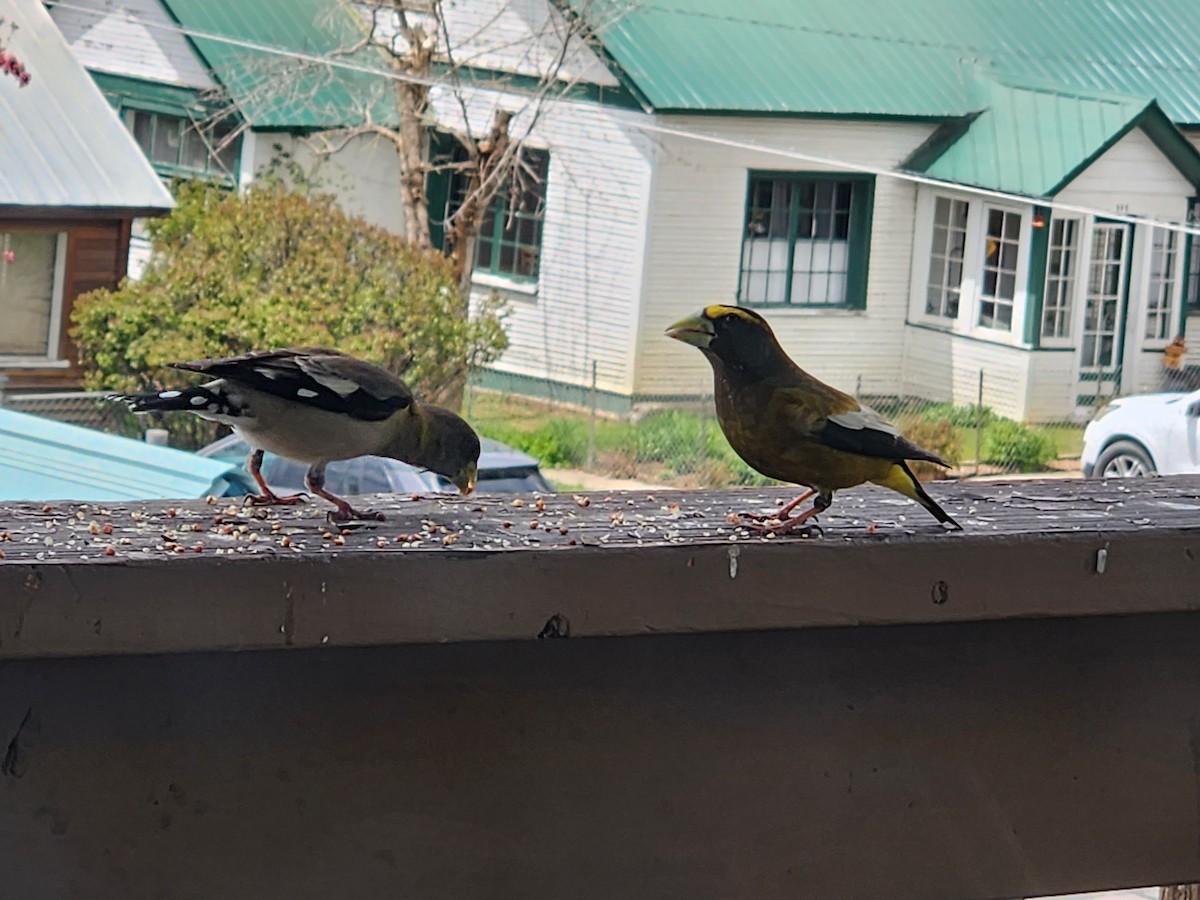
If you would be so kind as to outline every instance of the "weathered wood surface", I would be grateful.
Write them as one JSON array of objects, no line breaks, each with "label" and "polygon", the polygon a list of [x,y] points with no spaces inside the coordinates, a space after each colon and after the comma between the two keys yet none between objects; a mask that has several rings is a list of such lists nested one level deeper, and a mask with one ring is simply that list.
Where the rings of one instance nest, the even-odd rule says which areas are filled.
[{"label": "weathered wood surface", "polygon": [[[1037,482],[932,487],[967,531],[946,534],[917,508],[877,491],[847,492],[819,538],[762,540],[736,533],[726,513],[773,504],[785,491],[591,495],[585,507],[569,496],[511,500],[386,501],[389,522],[343,535],[322,528],[323,506],[269,512],[195,504],[92,508],[61,504],[1,508],[0,658],[0,897],[442,898],[795,898],[996,900],[1154,883],[1180,884],[1200,878],[1200,664],[1200,478],[1127,483]],[[176,652],[289,647],[292,652]]]},{"label": "weathered wood surface", "polygon": [[530,638],[556,632],[595,636],[1187,610],[1200,605],[1200,478],[1168,478],[1131,482],[1036,481],[932,486],[935,495],[966,529],[947,533],[917,506],[878,489],[843,493],[818,537],[759,538],[729,521],[731,512],[770,509],[791,496],[785,489],[426,499],[374,497],[388,521],[342,532],[326,525],[323,504],[281,508],[243,508],[229,501],[98,506],[66,503],[8,505],[0,515],[0,657]]}]

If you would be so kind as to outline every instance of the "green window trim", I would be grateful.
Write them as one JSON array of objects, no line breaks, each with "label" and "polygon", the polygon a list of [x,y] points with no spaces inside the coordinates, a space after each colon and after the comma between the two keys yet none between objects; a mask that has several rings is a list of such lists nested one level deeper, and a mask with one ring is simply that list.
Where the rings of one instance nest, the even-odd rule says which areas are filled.
[{"label": "green window trim", "polygon": [[[1183,282],[1181,289],[1181,298],[1177,334],[1184,334],[1189,314],[1200,314],[1200,271],[1193,270],[1200,267],[1200,236],[1187,234],[1187,239],[1184,243]],[[1194,227],[1200,222],[1200,197],[1192,197],[1189,201],[1189,213],[1186,223]]]},{"label": "green window trim", "polygon": [[[519,209],[510,213],[511,190],[507,183],[498,190],[486,213],[476,242],[473,272],[492,275],[519,284],[537,284],[540,277],[551,156],[547,150],[526,147],[521,149],[527,167],[534,170],[530,184],[525,185],[525,197],[537,204],[535,210]],[[426,185],[432,244],[445,250],[446,234],[445,223],[456,207],[462,186],[456,180],[457,173],[450,171],[433,171],[427,176]],[[429,157],[432,163],[465,159],[465,150],[452,135],[438,132],[431,135]]]},{"label": "green window trim", "polygon": [[1026,315],[1024,325],[1024,342],[1032,348],[1039,348],[1042,339],[1044,302],[1049,273],[1047,268],[1052,220],[1052,211],[1045,207],[1035,206],[1031,223],[1032,238],[1029,253],[1029,266],[1027,276],[1026,299]]},{"label": "green window trim", "polygon": [[[156,172],[164,178],[206,178],[228,187],[236,187],[239,179],[242,136],[238,135],[230,146],[219,153],[213,149],[222,136],[217,136],[218,127],[223,128],[226,134],[234,129],[231,124],[206,128],[202,133],[194,116],[160,112],[131,103],[122,107],[120,112],[135,140]],[[174,147],[175,163],[165,160],[158,145],[158,131],[164,126],[175,130]],[[190,165],[185,161],[189,133],[202,134],[203,143],[191,148],[204,156],[204,165]]]},{"label": "green window trim", "polygon": [[[874,206],[875,176],[855,173],[766,170],[749,170],[747,179],[746,200],[741,231],[737,296],[738,304],[752,308],[777,310],[796,309],[862,309],[866,307],[870,254],[870,243]],[[800,190],[791,189],[787,228],[787,257],[786,282],[782,301],[759,301],[746,298],[748,232],[754,208],[754,187],[760,181],[781,182],[797,185],[835,182],[851,184],[846,241],[845,298],[842,303],[796,302],[792,299],[796,271],[794,264],[800,214]]]}]

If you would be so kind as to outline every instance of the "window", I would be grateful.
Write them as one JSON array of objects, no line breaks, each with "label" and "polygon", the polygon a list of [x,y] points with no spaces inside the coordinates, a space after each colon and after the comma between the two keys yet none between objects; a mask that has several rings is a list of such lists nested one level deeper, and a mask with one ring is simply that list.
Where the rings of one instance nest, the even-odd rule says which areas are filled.
[{"label": "window", "polygon": [[537,150],[523,150],[524,159],[520,176],[501,189],[485,214],[477,242],[475,264],[476,268],[490,273],[536,280],[539,273],[549,159],[548,152]]},{"label": "window", "polygon": [[1176,265],[1177,261],[1178,233],[1171,230],[1157,228],[1153,230],[1145,338],[1149,340],[1168,340],[1172,337],[1174,300],[1177,290]]},{"label": "window", "polygon": [[739,301],[747,305],[840,306],[863,306],[865,299],[872,179],[860,178],[772,174],[751,176],[742,251]]},{"label": "window", "polygon": [[[1189,314],[1200,314],[1200,235],[1193,235],[1189,238],[1188,269],[1186,284],[1187,297],[1186,301]],[[1200,201],[1193,201],[1187,223],[1193,227],[1200,223]]]},{"label": "window", "polygon": [[934,211],[930,266],[925,309],[926,314],[947,319],[955,319],[958,315],[963,269],[963,259],[966,241],[969,202],[937,196]]},{"label": "window", "polygon": [[[550,154],[543,150],[524,148],[518,177],[501,187],[484,215],[475,250],[475,270],[522,280],[536,280],[539,274]],[[469,176],[465,172],[455,171],[452,177],[440,182],[431,175],[428,187],[431,211],[431,229],[435,243],[440,242],[444,251],[448,250],[449,221],[461,206],[467,192]],[[432,161],[460,163],[467,159],[466,150],[451,136],[435,135],[431,155]]]},{"label": "window", "polygon": [[159,173],[167,176],[182,175],[205,175],[231,182],[237,176],[241,142],[240,135],[230,139],[233,127],[226,124],[204,129],[189,119],[165,114],[134,110],[129,113],[130,128],[138,144]]},{"label": "window", "polygon": [[999,209],[987,209],[983,264],[980,297],[979,325],[995,329],[1011,330],[1017,283],[1017,264],[1022,216],[1018,213]]},{"label": "window", "polygon": [[1070,336],[1072,299],[1076,282],[1077,251],[1080,228],[1080,220],[1055,218],[1050,223],[1041,330],[1041,335],[1043,339],[1066,338]]},{"label": "window", "polygon": [[0,330],[0,357],[45,358],[55,356],[54,347],[57,339],[55,317],[61,286],[60,248],[65,242],[59,234],[43,232],[0,232],[0,321],[5,325]]}]

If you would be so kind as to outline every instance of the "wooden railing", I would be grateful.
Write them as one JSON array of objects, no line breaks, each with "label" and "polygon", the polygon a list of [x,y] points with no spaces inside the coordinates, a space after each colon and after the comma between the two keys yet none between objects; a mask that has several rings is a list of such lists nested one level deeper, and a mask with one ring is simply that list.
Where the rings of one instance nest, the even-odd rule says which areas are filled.
[{"label": "wooden railing", "polygon": [[931,487],[966,531],[946,534],[918,508],[870,489],[841,494],[819,537],[771,540],[747,536],[727,520],[729,512],[771,508],[783,491],[571,495],[382,501],[388,522],[343,534],[322,524],[320,506],[265,511],[202,503],[113,505],[27,504],[0,508],[0,699],[0,896],[447,897],[923,897],[967,900],[1197,881],[1200,863],[1200,478],[1122,483],[1061,481]]}]

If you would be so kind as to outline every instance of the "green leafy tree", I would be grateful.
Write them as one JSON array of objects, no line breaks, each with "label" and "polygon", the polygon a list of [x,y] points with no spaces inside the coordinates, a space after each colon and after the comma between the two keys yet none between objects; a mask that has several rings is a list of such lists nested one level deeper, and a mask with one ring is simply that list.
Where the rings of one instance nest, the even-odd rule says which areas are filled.
[{"label": "green leafy tree", "polygon": [[[342,212],[330,196],[299,194],[269,182],[238,196],[199,182],[177,184],[177,207],[171,215],[148,224],[154,252],[149,266],[140,281],[125,280],[117,290],[97,290],[76,300],[71,334],[79,350],[88,387],[99,390],[140,391],[164,389],[186,376],[167,367],[171,362],[283,346],[327,346],[368,359],[404,377],[420,399],[444,403],[471,367],[491,362],[507,345],[496,304],[487,304],[468,318],[451,262],[444,257]],[[178,444],[197,445],[217,433],[193,417],[176,417],[166,423]]]}]

